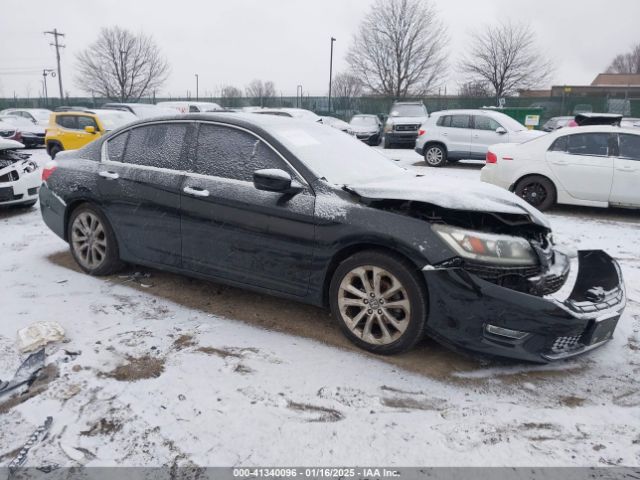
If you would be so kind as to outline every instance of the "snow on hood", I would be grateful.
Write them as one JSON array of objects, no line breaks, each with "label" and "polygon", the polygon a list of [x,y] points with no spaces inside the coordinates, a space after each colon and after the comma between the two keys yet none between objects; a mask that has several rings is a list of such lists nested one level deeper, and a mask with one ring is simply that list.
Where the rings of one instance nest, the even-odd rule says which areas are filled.
[{"label": "snow on hood", "polygon": [[367,183],[346,185],[347,189],[366,199],[379,200],[402,200],[422,202],[449,209],[496,213],[528,215],[533,222],[546,228],[550,228],[550,224],[543,214],[516,195],[496,186],[484,183],[452,179],[448,181],[442,178],[424,176],[402,175],[393,179],[383,180]]},{"label": "snow on hood", "polygon": [[357,133],[369,133],[376,132],[376,134],[379,130],[379,127],[376,125],[365,126],[359,125],[355,126],[357,125],[350,124],[350,126],[351,130]]},{"label": "snow on hood", "polygon": [[5,139],[0,138],[0,150],[20,149],[25,147],[22,143],[13,140]]}]

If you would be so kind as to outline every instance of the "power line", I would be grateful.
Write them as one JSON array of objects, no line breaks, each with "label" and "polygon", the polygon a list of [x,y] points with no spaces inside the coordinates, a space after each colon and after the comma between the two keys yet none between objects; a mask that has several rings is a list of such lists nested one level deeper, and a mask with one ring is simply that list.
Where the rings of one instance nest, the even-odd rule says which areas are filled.
[{"label": "power line", "polygon": [[55,47],[56,51],[57,67],[58,80],[59,84],[60,96],[61,101],[65,100],[64,99],[62,80],[60,58],[60,48],[64,48],[67,46],[59,44],[58,38],[66,35],[59,32],[54,27],[53,31],[47,31],[43,33],[52,35],[54,39],[54,43],[49,44]]}]

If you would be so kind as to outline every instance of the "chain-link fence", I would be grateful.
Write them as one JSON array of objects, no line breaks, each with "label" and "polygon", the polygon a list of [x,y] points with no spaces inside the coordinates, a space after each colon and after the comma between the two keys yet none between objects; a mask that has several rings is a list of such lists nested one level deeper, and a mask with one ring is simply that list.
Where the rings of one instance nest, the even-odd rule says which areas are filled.
[{"label": "chain-link fence", "polygon": [[[384,117],[388,114],[395,99],[391,97],[369,96],[354,98],[332,98],[330,109],[328,96],[313,96],[294,97],[279,96],[264,98],[236,97],[232,98],[200,97],[199,101],[215,102],[224,107],[231,108],[239,108],[253,106],[269,107],[273,108],[294,107],[311,110],[321,115],[329,114],[347,120],[355,113],[374,114]],[[506,97],[504,106],[510,108],[539,108],[542,112],[542,121],[555,116],[573,115],[584,112],[617,113],[627,116],[640,117],[640,98],[593,97],[565,95],[561,97]],[[70,97],[62,101],[58,98],[51,98],[47,101],[43,98],[0,98],[0,110],[8,108],[48,108],[53,109],[61,105],[97,108],[109,100],[87,97]],[[496,106],[496,98],[461,97],[449,96],[430,96],[418,98],[406,98],[402,101],[422,101],[430,112],[452,109],[473,109]],[[196,101],[192,98],[156,98],[155,102],[171,100]],[[143,98],[140,103],[154,103],[153,98]]]}]

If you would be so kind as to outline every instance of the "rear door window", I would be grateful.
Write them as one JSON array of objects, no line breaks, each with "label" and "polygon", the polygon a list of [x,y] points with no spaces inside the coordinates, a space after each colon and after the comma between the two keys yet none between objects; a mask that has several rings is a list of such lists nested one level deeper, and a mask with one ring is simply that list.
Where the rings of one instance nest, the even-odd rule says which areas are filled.
[{"label": "rear door window", "polygon": [[56,123],[60,126],[66,129],[72,129],[77,130],[78,126],[77,115],[60,115],[56,117]]},{"label": "rear door window", "polygon": [[159,168],[175,170],[189,170],[186,160],[185,141],[189,125],[186,121],[181,123],[162,123],[143,126],[135,128],[129,131],[129,136],[123,156],[124,163]]},{"label": "rear door window", "polygon": [[567,152],[573,155],[608,156],[609,148],[609,143],[610,135],[607,133],[587,133],[583,134],[569,135]]},{"label": "rear door window", "polygon": [[249,182],[253,182],[253,174],[256,170],[265,169],[279,169],[290,171],[287,164],[281,159],[275,151],[261,140],[250,133],[235,128],[218,125],[206,124],[201,124],[198,132],[196,161],[193,172],[200,174]]},{"label": "rear door window", "polygon": [[470,127],[470,122],[471,116],[469,115],[452,115],[451,120],[451,125],[449,125],[453,128],[461,128],[466,129]]}]

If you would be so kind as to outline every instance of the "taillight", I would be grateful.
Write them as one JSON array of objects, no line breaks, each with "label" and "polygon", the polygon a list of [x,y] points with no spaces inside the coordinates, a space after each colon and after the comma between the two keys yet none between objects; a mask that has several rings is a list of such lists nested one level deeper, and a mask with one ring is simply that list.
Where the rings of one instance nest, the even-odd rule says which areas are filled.
[{"label": "taillight", "polygon": [[498,159],[496,154],[490,151],[488,151],[486,157],[486,163],[489,164],[496,164]]},{"label": "taillight", "polygon": [[422,129],[420,129],[418,135],[419,136],[423,136],[426,132],[426,130]]},{"label": "taillight", "polygon": [[47,181],[48,179],[53,173],[57,168],[57,163],[54,161],[50,161],[52,162],[48,162],[42,170],[42,181]]}]

